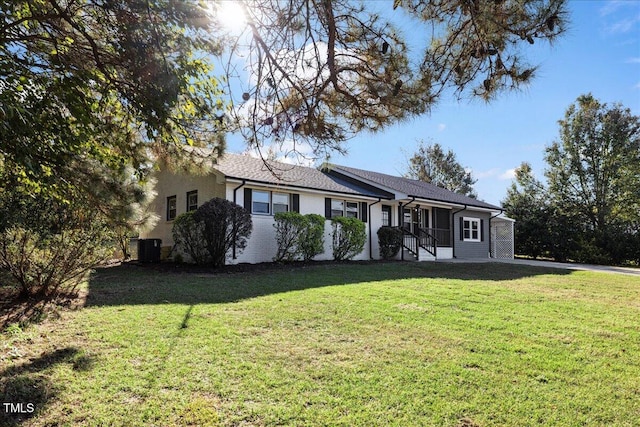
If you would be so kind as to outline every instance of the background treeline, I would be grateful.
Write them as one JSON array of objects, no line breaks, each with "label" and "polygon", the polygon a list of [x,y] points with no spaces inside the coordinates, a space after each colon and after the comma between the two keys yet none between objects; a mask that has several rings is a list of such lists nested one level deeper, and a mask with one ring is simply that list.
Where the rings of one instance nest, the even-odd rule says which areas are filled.
[{"label": "background treeline", "polygon": [[527,162],[516,169],[516,176],[502,203],[508,216],[516,220],[516,232],[515,249],[517,254],[535,257],[549,257],[559,261],[572,261],[603,264],[640,264],[640,119],[620,104],[609,105],[602,103],[589,94],[580,96],[567,110],[564,119],[559,121],[559,139],[545,149],[545,181],[538,180]]}]

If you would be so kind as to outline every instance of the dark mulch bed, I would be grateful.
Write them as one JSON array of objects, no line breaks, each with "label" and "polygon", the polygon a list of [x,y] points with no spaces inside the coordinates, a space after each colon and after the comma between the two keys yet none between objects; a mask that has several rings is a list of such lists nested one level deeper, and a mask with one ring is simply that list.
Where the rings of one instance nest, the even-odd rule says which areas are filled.
[{"label": "dark mulch bed", "polygon": [[257,273],[273,271],[289,271],[319,266],[342,265],[368,265],[392,262],[400,262],[398,261],[385,261],[381,260],[359,261],[339,261],[330,260],[326,261],[313,261],[305,262],[301,261],[289,262],[269,262],[253,264],[243,263],[218,267],[169,262],[149,263],[141,263],[137,261],[131,261],[126,263],[126,265],[157,271],[169,273],[188,274],[226,274],[249,273]]}]

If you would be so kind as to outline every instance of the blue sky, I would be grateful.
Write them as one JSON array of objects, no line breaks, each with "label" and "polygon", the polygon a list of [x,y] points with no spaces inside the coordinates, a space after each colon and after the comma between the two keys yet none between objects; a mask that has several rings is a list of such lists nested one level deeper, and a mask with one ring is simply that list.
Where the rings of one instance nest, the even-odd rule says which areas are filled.
[{"label": "blue sky", "polygon": [[[570,30],[553,45],[532,46],[528,58],[531,64],[539,66],[536,77],[526,88],[517,92],[505,93],[489,104],[479,100],[458,102],[453,99],[443,98],[430,114],[396,125],[378,134],[363,134],[349,141],[346,156],[335,154],[331,159],[334,163],[401,176],[406,171],[407,160],[415,150],[420,139],[436,142],[455,152],[460,163],[471,170],[477,181],[475,187],[481,200],[499,205],[511,183],[513,170],[524,161],[529,162],[540,179],[544,178],[544,148],[558,138],[558,120],[562,119],[567,108],[580,94],[591,93],[599,100],[610,104],[618,102],[631,109],[633,114],[640,115],[640,1],[632,0],[603,1],[591,0],[571,0],[569,4],[570,18]],[[228,151],[239,152],[246,148],[238,138],[230,137]]]}]

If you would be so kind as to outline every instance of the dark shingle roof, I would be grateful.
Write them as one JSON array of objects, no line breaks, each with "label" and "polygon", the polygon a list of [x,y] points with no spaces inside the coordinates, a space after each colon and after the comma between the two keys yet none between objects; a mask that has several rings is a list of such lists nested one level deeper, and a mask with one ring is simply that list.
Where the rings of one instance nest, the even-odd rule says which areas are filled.
[{"label": "dark shingle roof", "polygon": [[268,161],[269,168],[262,159],[244,155],[225,153],[213,167],[228,178],[243,180],[259,183],[320,190],[330,192],[357,195],[380,197],[377,192],[326,174],[315,168],[294,165],[272,161]]},{"label": "dark shingle roof", "polygon": [[429,200],[462,205],[484,208],[494,210],[502,210],[500,207],[447,190],[432,184],[421,181],[400,177],[354,168],[336,165],[331,165],[329,171],[343,172],[347,173],[366,180],[374,184],[378,184],[398,192],[406,194],[412,197]]}]

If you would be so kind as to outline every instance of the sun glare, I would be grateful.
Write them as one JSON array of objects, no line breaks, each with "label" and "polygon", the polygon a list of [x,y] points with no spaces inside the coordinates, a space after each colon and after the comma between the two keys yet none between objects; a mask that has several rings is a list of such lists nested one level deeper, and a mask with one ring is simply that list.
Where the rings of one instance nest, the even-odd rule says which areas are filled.
[{"label": "sun glare", "polygon": [[210,2],[210,7],[212,15],[218,22],[220,26],[233,33],[239,33],[243,31],[247,24],[246,16],[241,2],[232,0],[223,0],[216,2]]}]

